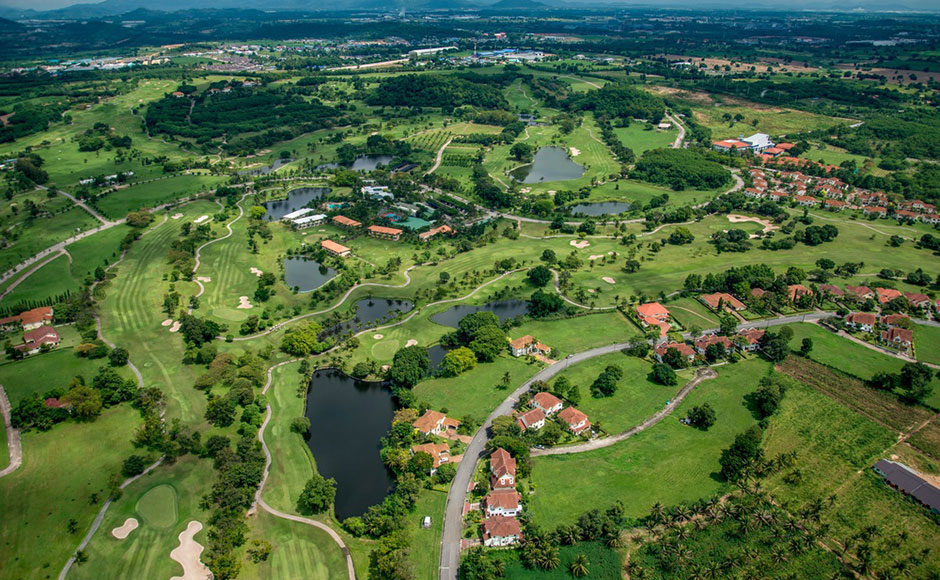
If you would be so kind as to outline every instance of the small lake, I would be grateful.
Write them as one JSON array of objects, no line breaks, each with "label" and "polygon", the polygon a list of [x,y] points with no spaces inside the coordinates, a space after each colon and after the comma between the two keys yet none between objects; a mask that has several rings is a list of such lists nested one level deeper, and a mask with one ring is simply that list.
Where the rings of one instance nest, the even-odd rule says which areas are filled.
[{"label": "small lake", "polygon": [[305,415],[310,419],[311,427],[306,442],[314,457],[318,472],[325,478],[335,478],[337,485],[335,500],[335,510],[338,520],[361,515],[371,506],[380,503],[393,488],[395,481],[380,457],[380,441],[390,428],[395,409],[391,391],[381,383],[368,383],[357,381],[335,370],[322,370],[314,373],[307,393]]},{"label": "small lake", "polygon": [[285,275],[285,284],[291,289],[298,286],[300,292],[308,292],[320,287],[331,279],[338,273],[334,270],[325,266],[314,260],[303,257],[288,257],[283,260]]},{"label": "small lake", "polygon": [[292,190],[288,193],[288,197],[285,199],[269,201],[261,203],[266,210],[266,218],[269,220],[280,220],[283,216],[287,214],[305,207],[312,201],[319,199],[330,192],[330,188],[318,187],[305,187]]},{"label": "small lake", "polygon": [[448,350],[439,344],[427,348],[430,362],[429,369],[432,374],[438,371],[442,362],[448,351]]},{"label": "small lake", "polygon": [[406,313],[412,310],[414,306],[412,302],[406,300],[384,299],[367,299],[359,300],[356,304],[356,314],[353,319],[333,326],[324,331],[320,336],[332,336],[343,335],[349,332],[354,333],[372,326],[377,326],[393,318],[399,313]]},{"label": "small lake", "polygon": [[498,318],[501,324],[510,318],[526,314],[527,310],[527,301],[523,300],[504,300],[479,306],[463,305],[454,306],[443,312],[431,316],[431,320],[439,324],[456,328],[460,320],[465,316],[474,312],[487,311],[493,312]]},{"label": "small lake", "polygon": [[277,159],[271,164],[259,168],[242,170],[237,173],[240,175],[266,175],[294,161],[294,159],[289,158],[287,159]]},{"label": "small lake", "polygon": [[584,174],[585,168],[571,160],[566,150],[559,147],[542,147],[536,153],[532,163],[517,168],[511,171],[510,175],[516,180],[526,184],[577,179]]},{"label": "small lake", "polygon": [[[388,165],[392,161],[393,157],[389,155],[367,155],[357,157],[349,167],[352,170],[364,172],[372,171],[380,166]],[[335,169],[342,166],[337,163],[320,164],[317,169]]]},{"label": "small lake", "polygon": [[631,207],[631,204],[627,202],[599,202],[597,203],[582,203],[571,206],[570,211],[571,215],[576,215],[580,214],[588,216],[615,215],[628,211]]}]

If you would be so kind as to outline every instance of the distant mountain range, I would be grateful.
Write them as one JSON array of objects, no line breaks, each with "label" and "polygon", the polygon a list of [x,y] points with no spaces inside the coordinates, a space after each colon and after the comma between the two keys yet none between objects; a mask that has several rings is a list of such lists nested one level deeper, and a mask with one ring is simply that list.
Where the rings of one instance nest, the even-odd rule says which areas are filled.
[{"label": "distant mountain range", "polygon": [[728,0],[499,0],[404,0],[336,0],[329,3],[316,3],[309,0],[162,0],[157,4],[149,0],[105,0],[97,3],[78,3],[62,8],[46,10],[0,6],[0,17],[10,19],[94,19],[118,16],[127,17],[136,10],[143,9],[152,12],[156,4],[161,12],[230,10],[241,11],[312,13],[354,11],[358,10],[391,12],[396,11],[458,10],[477,9],[484,11],[503,11],[561,9],[657,8],[782,10],[797,11],[803,10],[849,12],[858,11],[881,12],[903,12],[907,11],[940,12],[940,4],[934,0],[906,0],[902,3],[888,3],[884,0],[793,0],[784,7],[772,0],[753,0],[743,7]]}]

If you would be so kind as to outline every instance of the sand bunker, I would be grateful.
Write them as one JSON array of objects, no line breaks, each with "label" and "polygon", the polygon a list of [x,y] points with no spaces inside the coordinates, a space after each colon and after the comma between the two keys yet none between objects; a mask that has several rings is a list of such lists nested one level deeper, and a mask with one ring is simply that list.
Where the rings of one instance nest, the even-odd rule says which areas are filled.
[{"label": "sand bunker", "polygon": [[374,334],[373,337],[376,340],[380,340],[384,338],[384,335],[380,334]]},{"label": "sand bunker", "polygon": [[263,271],[255,267],[251,267],[250,269],[250,273],[255,275],[259,277],[263,274]]},{"label": "sand bunker", "polygon": [[726,216],[731,223],[754,222],[763,226],[763,234],[777,229],[779,227],[768,220],[755,217],[745,216],[733,214],[730,214]]},{"label": "sand bunker", "polygon": [[569,147],[569,152],[572,157],[576,157],[577,156],[581,153],[579,149],[574,147]]},{"label": "sand bunker", "polygon": [[593,255],[589,256],[589,260],[594,260],[598,259],[603,258],[606,256],[604,254],[600,254],[598,255]]},{"label": "sand bunker", "polygon": [[184,571],[182,576],[175,576],[170,580],[207,580],[212,577],[210,570],[199,560],[204,547],[194,540],[195,534],[202,530],[203,526],[199,521],[190,521],[186,529],[178,535],[180,545],[171,551],[170,557],[181,565]]},{"label": "sand bunker", "polygon": [[184,215],[181,213],[176,213],[172,215],[171,218],[172,219],[176,220],[181,218]]},{"label": "sand bunker", "polygon": [[611,277],[603,277],[602,280],[607,283],[610,284],[615,284],[615,279],[614,279]]},{"label": "sand bunker", "polygon": [[594,289],[587,289],[587,292],[592,294],[596,293],[596,290]]},{"label": "sand bunker", "polygon": [[211,282],[211,277],[201,276],[196,278],[197,281],[206,283]]},{"label": "sand bunker", "polygon": [[130,533],[136,529],[139,525],[138,520],[134,518],[127,518],[122,526],[114,528],[111,532],[113,536],[119,540],[126,539]]},{"label": "sand bunker", "polygon": [[169,330],[171,333],[175,333],[179,331],[181,324],[179,321],[175,321]]},{"label": "sand bunker", "polygon": [[162,326],[167,327],[171,326],[173,324],[173,320],[171,319],[165,319],[161,324]]},{"label": "sand bunker", "polygon": [[418,343],[419,342],[415,339],[410,339],[406,342],[405,347],[416,346]]},{"label": "sand bunker", "polygon": [[252,308],[252,304],[251,304],[248,296],[239,296],[239,305],[236,307],[239,309],[248,309]]},{"label": "sand bunker", "polygon": [[579,249],[582,249],[587,247],[591,245],[590,244],[589,242],[585,240],[575,241],[577,240],[571,240],[570,245],[575,247]]},{"label": "sand bunker", "polygon": [[387,372],[391,367],[392,366],[385,364],[387,365],[382,365],[381,369],[383,373],[384,372]]},{"label": "sand bunker", "polygon": [[196,224],[200,224],[208,220],[210,216],[206,215],[202,215],[194,220],[195,225]]},{"label": "sand bunker", "polygon": [[533,190],[532,189],[531,187],[525,187],[520,189],[520,193],[525,194],[529,193]]}]

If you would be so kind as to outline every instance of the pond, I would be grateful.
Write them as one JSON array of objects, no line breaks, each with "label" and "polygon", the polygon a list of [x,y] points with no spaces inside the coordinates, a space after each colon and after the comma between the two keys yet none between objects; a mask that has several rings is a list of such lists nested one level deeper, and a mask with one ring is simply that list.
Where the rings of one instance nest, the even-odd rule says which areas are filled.
[{"label": "pond", "polygon": [[[357,157],[349,167],[351,169],[357,171],[366,172],[371,171],[380,166],[386,166],[392,161],[393,157],[389,155],[365,155]],[[317,169],[335,169],[342,166],[337,163],[320,164]]]},{"label": "pond", "polygon": [[305,416],[310,419],[311,426],[306,442],[315,459],[318,472],[325,478],[335,478],[337,485],[335,500],[335,512],[339,520],[363,514],[368,507],[380,503],[393,488],[394,480],[380,457],[380,441],[390,428],[395,408],[392,393],[384,384],[357,381],[335,370],[322,370],[314,373],[307,393]]},{"label": "pond", "polygon": [[320,336],[338,336],[350,332],[354,333],[390,320],[398,313],[407,313],[413,309],[413,303],[407,300],[395,299],[363,299],[356,302],[356,314],[353,319],[333,326],[324,331]]},{"label": "pond", "polygon": [[285,283],[290,288],[298,287],[300,292],[308,292],[320,287],[334,277],[338,272],[314,260],[303,257],[289,257],[284,259]]},{"label": "pond", "polygon": [[511,171],[510,175],[516,180],[526,184],[577,179],[584,174],[585,168],[571,160],[566,150],[559,147],[542,147],[536,153],[532,163],[517,168]]},{"label": "pond", "polygon": [[431,316],[431,320],[439,324],[456,328],[460,320],[465,316],[474,312],[487,311],[493,312],[499,319],[501,324],[510,318],[526,314],[527,310],[527,301],[523,300],[505,300],[489,303],[481,306],[461,305],[454,306],[443,312]]},{"label": "pond", "polygon": [[305,207],[312,201],[320,198],[330,192],[330,188],[318,187],[304,187],[295,189],[290,191],[286,199],[263,202],[263,206],[266,210],[266,218],[269,220],[280,220],[283,216],[287,214]]},{"label": "pond", "polygon": [[242,170],[237,173],[240,175],[265,175],[274,171],[294,161],[291,157],[286,159],[277,159],[271,164],[259,168]]},{"label": "pond", "polygon": [[582,203],[571,206],[570,211],[571,215],[576,215],[580,214],[588,216],[615,215],[628,211],[631,208],[631,204],[627,202],[600,202],[598,203]]},{"label": "pond", "polygon": [[429,369],[432,374],[438,371],[442,362],[448,351],[448,350],[439,344],[437,344],[428,348],[429,362],[430,360]]}]

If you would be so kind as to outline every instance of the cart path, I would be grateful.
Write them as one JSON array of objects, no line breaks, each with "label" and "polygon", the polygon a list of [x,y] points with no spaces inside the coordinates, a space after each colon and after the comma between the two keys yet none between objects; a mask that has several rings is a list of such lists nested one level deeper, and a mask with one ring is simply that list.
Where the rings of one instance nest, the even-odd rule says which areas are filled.
[{"label": "cart path", "polygon": [[37,184],[37,188],[47,191],[53,191],[58,194],[62,195],[70,200],[77,206],[84,210],[97,220],[104,226],[110,226],[115,225],[118,221],[109,220],[82,201],[65,191],[60,189],[52,188]]},{"label": "cart path", "polygon": [[442,162],[442,158],[446,147],[450,145],[454,137],[451,137],[444,143],[438,151],[436,157],[434,165],[424,174],[426,175],[430,174],[438,169]]},{"label": "cart path", "polygon": [[[195,276],[201,264],[201,251],[206,247],[214,243],[227,239],[233,235],[232,225],[244,216],[244,210],[240,203],[249,195],[249,192],[245,192],[236,204],[239,210],[239,215],[225,225],[228,233],[222,237],[210,240],[198,247],[195,251],[195,256],[193,271],[193,281],[199,286],[199,290],[195,296],[197,298],[201,297],[206,290],[202,282],[198,280]],[[216,203],[224,210],[224,206],[216,199]],[[189,314],[192,314],[192,307],[188,307]]]},{"label": "cart path", "polygon": [[11,405],[4,389],[0,384],[0,414],[2,414],[6,431],[7,443],[9,454],[9,465],[0,472],[0,478],[10,474],[17,470],[22,465],[22,450],[19,431],[12,426],[11,415]]},{"label": "cart path", "polygon": [[0,301],[20,284],[39,269],[56,259],[64,255],[70,256],[64,247],[50,255],[45,259],[38,263],[32,268],[26,272],[16,280],[9,285],[0,295]]},{"label": "cart path", "polygon": [[695,377],[690,381],[669,401],[665,407],[639,424],[625,431],[609,437],[590,440],[582,443],[568,446],[531,450],[531,457],[579,453],[608,447],[638,434],[660,422],[672,413],[678,405],[682,403],[694,388],[706,380],[717,378],[718,374],[710,367],[701,367],[696,373]]},{"label": "cart path", "polygon": [[670,147],[677,149],[682,147],[685,139],[686,131],[685,127],[679,122],[678,118],[668,114],[665,116],[678,127],[678,134],[675,140]]}]

